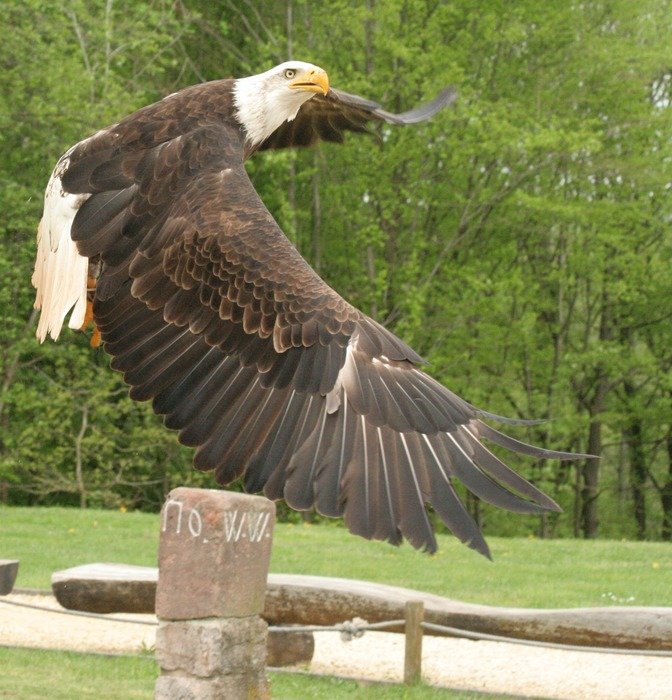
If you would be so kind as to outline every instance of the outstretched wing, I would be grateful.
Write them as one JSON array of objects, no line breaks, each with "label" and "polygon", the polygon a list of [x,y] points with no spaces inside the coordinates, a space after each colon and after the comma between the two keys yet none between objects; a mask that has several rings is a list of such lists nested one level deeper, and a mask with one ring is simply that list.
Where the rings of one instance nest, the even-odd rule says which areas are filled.
[{"label": "outstretched wing", "polygon": [[321,140],[339,143],[344,141],[344,132],[349,131],[362,133],[367,132],[367,124],[372,121],[379,121],[400,125],[415,124],[429,119],[439,111],[454,102],[457,96],[456,90],[452,87],[446,87],[433,101],[400,114],[394,114],[383,109],[376,102],[333,88],[325,95],[316,95],[303,104],[294,120],[286,122],[259,146],[260,150],[312,145]]},{"label": "outstretched wing", "polygon": [[94,316],[114,368],[124,373],[134,399],[149,400],[184,444],[196,447],[195,464],[199,469],[212,470],[223,485],[242,474],[246,488],[330,516],[343,516],[351,532],[397,544],[405,537],[416,547],[434,551],[437,546],[426,507],[430,505],[459,539],[487,555],[487,544],[455,492],[455,479],[487,502],[522,513],[558,509],[554,502],[503,464],[480,441],[484,437],[512,450],[537,456],[562,458],[574,456],[531,447],[505,436],[480,422],[483,415],[418,368],[421,358],[401,340],[345,301],[310,268],[282,232],[259,198],[243,168],[241,134],[231,127],[209,123],[172,139],[98,151],[93,143],[63,174],[63,186],[67,192],[90,194],[73,219],[72,234],[82,255],[103,260],[95,296]]}]

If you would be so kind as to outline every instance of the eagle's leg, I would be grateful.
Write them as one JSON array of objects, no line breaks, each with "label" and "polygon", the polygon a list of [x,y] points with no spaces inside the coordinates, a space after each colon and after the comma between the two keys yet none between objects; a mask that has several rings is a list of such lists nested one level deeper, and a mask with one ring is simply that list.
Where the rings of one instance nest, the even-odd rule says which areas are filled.
[{"label": "eagle's leg", "polygon": [[99,347],[101,343],[101,333],[94,320],[93,313],[93,298],[95,294],[96,284],[96,278],[90,275],[87,280],[87,302],[84,320],[80,330],[85,331],[91,323],[94,326],[90,340],[90,345],[95,348]]}]

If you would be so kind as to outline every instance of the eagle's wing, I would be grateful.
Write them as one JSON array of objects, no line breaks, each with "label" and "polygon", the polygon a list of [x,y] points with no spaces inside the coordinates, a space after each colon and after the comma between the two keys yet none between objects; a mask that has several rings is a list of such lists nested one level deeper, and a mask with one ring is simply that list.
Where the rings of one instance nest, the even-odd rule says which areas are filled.
[{"label": "eagle's wing", "polygon": [[259,150],[312,145],[320,140],[339,143],[343,142],[345,132],[350,131],[363,133],[368,131],[367,124],[372,121],[383,121],[394,124],[403,125],[413,124],[427,120],[439,111],[455,101],[457,94],[453,87],[447,87],[432,101],[400,114],[395,114],[382,109],[376,102],[333,88],[325,95],[315,95],[303,104],[294,120],[283,123],[276,131],[259,146]]},{"label": "eagle's wing", "polygon": [[459,539],[487,555],[487,544],[455,492],[455,478],[485,501],[514,511],[533,512],[558,509],[552,500],[511,470],[481,444],[482,436],[512,450],[540,457],[568,458],[574,455],[535,448],[509,438],[480,422],[484,415],[417,368],[422,359],[401,340],[345,301],[310,268],[282,232],[258,197],[231,142],[240,138],[229,126],[207,124],[167,141],[145,147],[97,150],[92,146],[63,173],[63,187],[69,192],[91,194],[76,214],[71,231],[82,255],[103,260],[95,296],[94,316],[114,368],[123,372],[134,399],[153,401],[153,406],[185,444],[196,447],[195,466],[214,471],[222,484],[243,474],[246,489],[286,500],[290,506],[343,517],[351,532],[398,544],[404,536],[414,545],[434,552],[436,543],[426,506],[430,505]]}]

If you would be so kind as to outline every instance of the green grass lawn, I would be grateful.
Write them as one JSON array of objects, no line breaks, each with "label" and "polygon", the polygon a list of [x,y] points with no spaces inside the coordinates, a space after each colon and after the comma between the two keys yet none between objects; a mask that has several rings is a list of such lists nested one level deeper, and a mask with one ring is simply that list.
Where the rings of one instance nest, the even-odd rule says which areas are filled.
[{"label": "green grass lawn", "polygon": [[[97,700],[138,699],[149,700],[154,697],[154,686],[157,675],[157,667],[151,659],[144,657],[111,657],[65,652],[4,648],[0,647],[0,697],[24,700]],[[433,688],[422,685],[410,688],[332,678],[279,672],[269,674],[273,698],[277,700],[339,700],[343,699],[390,700],[459,700],[491,698],[495,696]]]},{"label": "green grass lawn", "polygon": [[[489,538],[495,562],[486,560],[448,536],[439,536],[439,553],[433,556],[422,554],[405,545],[399,548],[354,537],[337,525],[276,525],[271,571],[356,578],[413,588],[465,601],[495,605],[530,607],[563,607],[626,604],[635,605],[672,606],[672,546],[666,543]],[[155,566],[159,527],[159,515],[59,508],[24,508],[0,507],[0,558],[20,559],[18,587],[49,588],[51,572],[81,564],[103,561]]]},{"label": "green grass lawn", "polygon": [[157,675],[156,665],[152,659],[141,657],[113,657],[65,652],[0,647],[0,698],[16,698],[22,700],[68,700],[113,698],[144,699],[153,697],[153,690]]}]

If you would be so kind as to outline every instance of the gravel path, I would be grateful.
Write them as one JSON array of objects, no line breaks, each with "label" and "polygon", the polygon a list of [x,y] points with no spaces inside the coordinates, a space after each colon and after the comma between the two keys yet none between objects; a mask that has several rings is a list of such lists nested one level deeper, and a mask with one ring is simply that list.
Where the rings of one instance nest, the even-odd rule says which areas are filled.
[{"label": "gravel path", "polygon": [[[550,650],[502,643],[426,637],[423,643],[423,679],[428,683],[452,688],[513,695],[519,697],[556,698],[583,700],[672,700],[672,658]],[[153,647],[155,628],[147,625],[122,623],[32,610],[5,603],[15,601],[57,610],[63,610],[52,596],[14,594],[0,599],[0,645],[63,649],[109,653],[133,653]],[[316,673],[401,682],[403,671],[404,641],[401,635],[369,631],[361,638],[342,643],[338,633],[322,632],[315,635],[316,648],[310,671]],[[129,620],[155,621],[154,615],[114,615]]]}]

